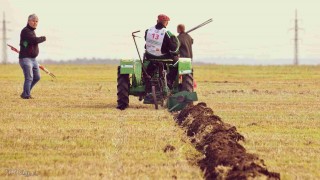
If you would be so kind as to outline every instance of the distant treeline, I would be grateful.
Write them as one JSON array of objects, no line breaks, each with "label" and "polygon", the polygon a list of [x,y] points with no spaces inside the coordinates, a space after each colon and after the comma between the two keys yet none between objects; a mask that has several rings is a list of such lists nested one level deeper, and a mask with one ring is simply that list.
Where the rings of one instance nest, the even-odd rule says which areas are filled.
[{"label": "distant treeline", "polygon": [[[84,58],[76,58],[78,59],[66,60],[59,60],[61,61],[48,59],[44,60],[39,60],[39,63],[44,64],[109,64],[113,65],[114,64],[116,65],[120,63],[120,59],[104,59],[94,58],[90,59]],[[198,62],[194,62],[194,64],[208,64],[210,63]]]},{"label": "distant treeline", "polygon": [[90,59],[84,58],[76,58],[78,59],[66,60],[53,60],[49,59],[43,60],[39,60],[39,63],[46,64],[119,64],[120,59],[102,59],[94,58]]},{"label": "distant treeline", "polygon": [[[229,58],[217,57],[213,57],[211,58],[205,58],[195,59],[193,60],[193,64],[198,65],[206,65],[211,64],[218,65],[216,64],[223,65],[259,65],[257,66],[264,65],[292,65],[294,60],[290,59],[264,59],[242,58]],[[100,58],[77,58],[75,59],[66,60],[50,59],[38,59],[38,62],[44,64],[104,64],[117,65],[120,63],[120,59]],[[301,59],[300,62],[301,65],[320,65],[320,59]],[[17,61],[9,61],[8,64],[16,64],[19,62]],[[2,64],[2,60],[0,58],[0,64]]]}]

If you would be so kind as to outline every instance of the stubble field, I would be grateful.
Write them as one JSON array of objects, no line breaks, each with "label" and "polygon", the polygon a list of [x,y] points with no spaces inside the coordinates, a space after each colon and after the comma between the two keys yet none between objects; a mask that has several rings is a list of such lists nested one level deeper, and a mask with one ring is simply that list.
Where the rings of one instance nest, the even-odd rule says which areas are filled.
[{"label": "stubble field", "polygon": [[[130,108],[122,112],[116,109],[116,66],[106,65],[52,65],[47,67],[58,77],[55,81],[42,72],[42,80],[36,85],[32,94],[36,99],[26,100],[20,99],[23,80],[22,72],[19,65],[1,65],[0,70],[0,81],[1,85],[0,104],[0,177],[11,179],[22,178],[28,175],[34,178],[56,177],[85,179],[92,178],[121,179],[159,179],[201,179],[204,173],[194,164],[201,156],[188,141],[187,137],[183,131],[175,122],[171,114],[164,109],[156,110],[150,105],[144,105],[134,97],[130,97]],[[199,100],[206,103],[224,121],[236,126],[239,132],[245,136],[246,141],[242,143],[248,152],[257,154],[265,163],[270,171],[281,172],[281,179],[320,179],[320,66],[267,66],[194,66],[194,75],[198,85],[197,89]],[[168,145],[173,146],[175,150],[163,152]]]}]

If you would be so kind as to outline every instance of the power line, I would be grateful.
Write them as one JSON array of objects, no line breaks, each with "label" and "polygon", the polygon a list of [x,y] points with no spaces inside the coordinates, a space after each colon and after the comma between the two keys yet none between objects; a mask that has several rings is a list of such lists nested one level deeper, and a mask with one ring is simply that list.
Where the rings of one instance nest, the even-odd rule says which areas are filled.
[{"label": "power line", "polygon": [[298,21],[299,23],[298,17],[298,13],[296,8],[295,13],[295,17],[294,32],[295,30],[294,37],[294,65],[298,65],[299,63],[299,30],[302,30],[299,28]]},{"label": "power line", "polygon": [[2,29],[2,49],[3,47],[2,52],[2,62],[3,64],[7,64],[8,61],[7,56],[7,46],[6,48],[7,44],[6,46],[7,43],[6,42],[8,38],[7,37],[7,33],[6,35],[7,31],[6,24],[7,23],[5,19],[5,12],[3,12],[3,16]]}]

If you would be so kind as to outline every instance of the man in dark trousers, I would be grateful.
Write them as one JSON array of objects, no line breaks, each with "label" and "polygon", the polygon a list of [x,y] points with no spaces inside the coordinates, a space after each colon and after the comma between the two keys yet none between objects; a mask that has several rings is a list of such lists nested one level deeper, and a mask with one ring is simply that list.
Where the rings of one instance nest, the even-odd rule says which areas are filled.
[{"label": "man in dark trousers", "polygon": [[192,49],[193,40],[191,36],[189,34],[185,33],[185,26],[183,24],[179,24],[177,27],[177,32],[179,33],[178,38],[180,42],[180,50],[179,48],[180,53],[180,57],[191,58],[192,60],[193,56]]},{"label": "man in dark trousers", "polygon": [[31,90],[34,86],[40,79],[40,74],[39,65],[36,59],[39,53],[39,49],[38,44],[43,42],[46,41],[46,36],[36,37],[35,30],[37,28],[38,22],[38,17],[34,14],[33,14],[28,17],[28,22],[27,26],[22,29],[20,36],[20,44],[19,63],[23,71],[24,75],[24,79],[25,79],[23,87],[23,91],[20,97],[24,99],[32,99],[31,92]]}]

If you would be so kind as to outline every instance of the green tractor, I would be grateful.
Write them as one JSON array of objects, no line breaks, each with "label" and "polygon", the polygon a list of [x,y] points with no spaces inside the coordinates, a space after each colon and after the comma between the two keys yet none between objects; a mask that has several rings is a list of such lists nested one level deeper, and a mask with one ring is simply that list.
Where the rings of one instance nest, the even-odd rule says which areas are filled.
[{"label": "green tractor", "polygon": [[[137,31],[132,33],[132,34],[137,50],[140,59],[124,59],[120,61],[120,66],[118,66],[117,81],[117,101],[118,105],[117,108],[123,110],[129,106],[129,96],[136,96],[145,104],[153,104],[156,110],[160,104],[160,106],[167,107],[170,112],[182,110],[186,105],[198,100],[196,92],[193,91],[193,75],[192,62],[190,58],[181,58],[177,61],[173,61],[172,59],[145,59],[142,61],[135,39],[134,33],[140,32]],[[171,71],[175,71],[176,77],[170,78],[175,80],[169,83],[167,76]],[[153,66],[152,72],[147,72],[148,66]]]}]

